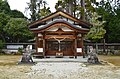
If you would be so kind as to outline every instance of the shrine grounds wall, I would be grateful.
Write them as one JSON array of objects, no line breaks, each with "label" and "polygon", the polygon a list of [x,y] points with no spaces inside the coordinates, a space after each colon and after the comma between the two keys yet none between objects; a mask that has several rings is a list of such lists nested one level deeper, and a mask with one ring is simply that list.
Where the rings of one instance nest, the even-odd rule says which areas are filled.
[{"label": "shrine grounds wall", "polygon": [[32,51],[35,51],[35,43],[5,43],[3,48],[2,51],[6,54],[13,54],[17,53],[19,49],[22,49],[23,53],[24,52],[26,47],[29,45],[31,45],[32,49],[31,47]]}]

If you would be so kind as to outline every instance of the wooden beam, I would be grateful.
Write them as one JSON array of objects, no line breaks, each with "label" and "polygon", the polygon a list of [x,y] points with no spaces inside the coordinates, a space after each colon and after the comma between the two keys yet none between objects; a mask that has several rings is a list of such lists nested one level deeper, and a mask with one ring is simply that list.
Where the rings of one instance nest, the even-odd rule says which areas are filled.
[{"label": "wooden beam", "polygon": [[[45,31],[46,36],[48,34],[52,34],[50,35],[54,34],[58,34],[60,33],[56,31]],[[67,32],[63,31],[65,32],[60,32],[62,34],[66,34],[71,35],[69,34],[74,34],[76,32],[70,31],[65,31]]]},{"label": "wooden beam", "polygon": [[60,39],[64,38],[75,39],[76,39],[76,37],[72,35],[47,35],[46,34],[45,39],[57,38]]},{"label": "wooden beam", "polygon": [[[34,33],[40,33],[45,31],[53,27],[58,27],[62,25],[57,24],[53,24],[55,25],[52,25],[48,28],[40,30],[30,30]],[[63,26],[66,26],[72,30],[76,31],[76,32],[85,34],[89,32],[89,30],[81,30],[83,29],[79,30],[75,29],[70,27],[69,25],[63,24]]]},{"label": "wooden beam", "polygon": [[68,24],[61,22],[60,22],[50,25],[50,27],[45,28],[42,30],[39,31],[44,31],[49,29],[53,27],[56,27],[65,26],[72,30],[78,31],[80,31],[72,27]]}]

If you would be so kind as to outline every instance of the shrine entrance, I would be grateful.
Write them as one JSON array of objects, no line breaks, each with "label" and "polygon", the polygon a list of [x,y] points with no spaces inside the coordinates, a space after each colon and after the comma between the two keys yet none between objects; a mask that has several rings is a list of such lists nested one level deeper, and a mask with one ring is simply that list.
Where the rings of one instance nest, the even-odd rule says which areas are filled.
[{"label": "shrine entrance", "polygon": [[59,56],[63,57],[64,56],[68,56],[72,57],[77,58],[77,56],[81,56],[82,54],[84,57],[83,44],[84,37],[89,31],[89,27],[91,24],[88,23],[78,19],[67,13],[61,10],[59,10],[45,17],[33,22],[30,24],[29,25],[29,29],[34,33],[35,37],[35,42],[36,52],[33,54],[38,55],[44,57],[54,56],[58,57]]},{"label": "shrine entrance", "polygon": [[58,53],[62,53],[64,57],[65,56],[74,56],[74,43],[73,39],[65,39],[60,41],[53,39],[49,39],[47,40],[46,41],[46,50],[47,50],[45,54],[47,56],[54,56]]}]

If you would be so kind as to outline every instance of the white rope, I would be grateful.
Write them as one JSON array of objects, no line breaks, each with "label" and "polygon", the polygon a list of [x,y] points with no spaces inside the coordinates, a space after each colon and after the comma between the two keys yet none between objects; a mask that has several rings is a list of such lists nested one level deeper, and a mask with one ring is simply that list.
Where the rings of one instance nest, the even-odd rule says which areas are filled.
[{"label": "white rope", "polygon": [[55,37],[53,38],[59,42],[57,43],[59,43],[67,38],[60,39],[56,39]]},{"label": "white rope", "polygon": [[58,41],[59,45],[59,51],[61,51],[60,44],[60,42],[64,40],[65,39],[67,38],[60,39],[56,39],[54,36],[54,39]]}]

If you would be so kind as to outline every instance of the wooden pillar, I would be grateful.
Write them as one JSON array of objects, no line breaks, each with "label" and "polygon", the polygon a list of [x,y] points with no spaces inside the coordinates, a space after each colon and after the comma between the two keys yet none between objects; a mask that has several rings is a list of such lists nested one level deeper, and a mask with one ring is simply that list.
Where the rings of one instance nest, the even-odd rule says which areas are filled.
[{"label": "wooden pillar", "polygon": [[45,58],[45,39],[43,39],[43,55]]},{"label": "wooden pillar", "polygon": [[35,34],[36,40],[35,45],[36,53],[38,53],[38,34]]},{"label": "wooden pillar", "polygon": [[77,39],[76,37],[75,41],[74,45],[75,43],[75,50],[74,48],[75,52],[74,53],[76,59],[77,57]]},{"label": "wooden pillar", "polygon": [[82,33],[81,42],[81,46],[82,50],[83,58],[85,58],[85,54],[83,50],[83,44],[84,40],[83,42],[84,35]]},{"label": "wooden pillar", "polygon": [[45,32],[43,35],[43,55],[45,58]]}]

